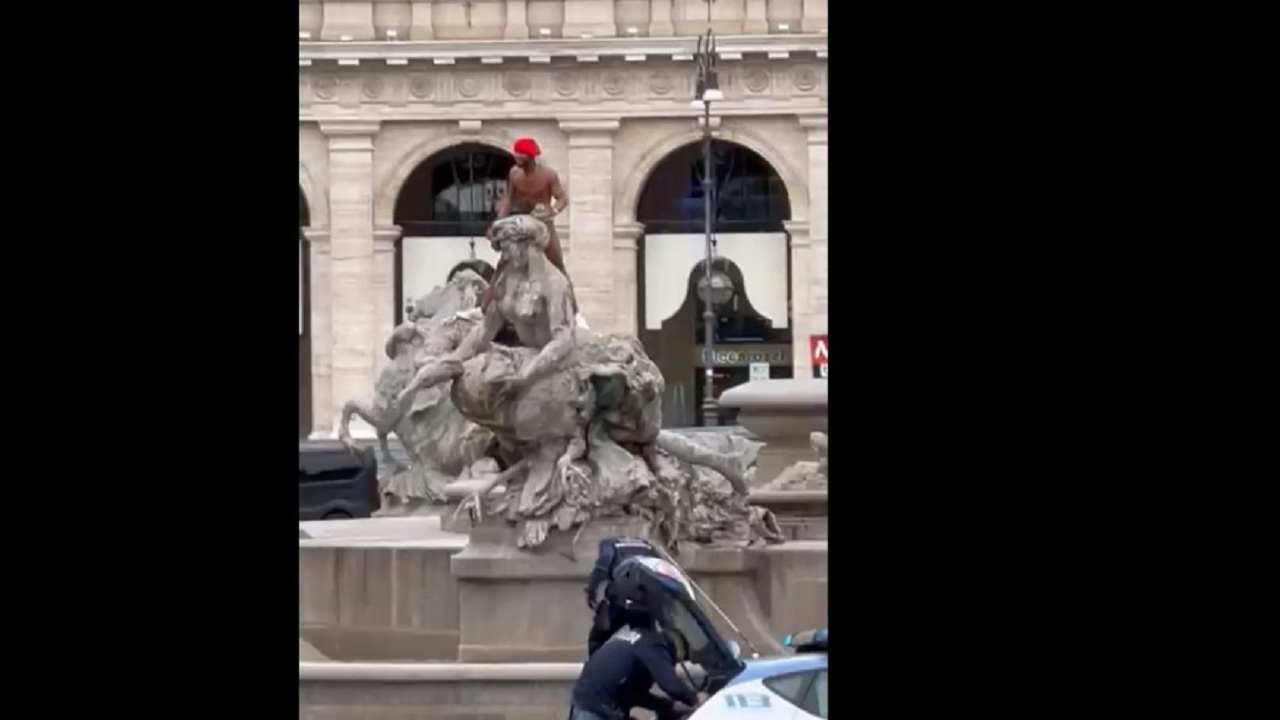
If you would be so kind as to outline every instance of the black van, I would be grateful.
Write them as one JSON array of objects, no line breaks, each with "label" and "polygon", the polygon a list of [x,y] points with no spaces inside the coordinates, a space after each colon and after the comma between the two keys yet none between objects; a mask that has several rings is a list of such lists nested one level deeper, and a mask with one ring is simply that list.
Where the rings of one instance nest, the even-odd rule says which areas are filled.
[{"label": "black van", "polygon": [[302,440],[299,444],[299,520],[367,518],[380,507],[376,457],[372,449],[361,449],[353,452],[337,441],[325,440],[314,441]]}]

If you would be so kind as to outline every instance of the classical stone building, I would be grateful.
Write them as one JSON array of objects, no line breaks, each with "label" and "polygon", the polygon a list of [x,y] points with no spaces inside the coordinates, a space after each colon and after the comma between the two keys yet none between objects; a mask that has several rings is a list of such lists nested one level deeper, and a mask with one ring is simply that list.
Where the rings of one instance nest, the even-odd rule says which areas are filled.
[{"label": "classical stone building", "polygon": [[437,0],[430,2],[300,0],[300,313],[301,433],[330,434],[343,400],[368,395],[384,362],[382,342],[399,319],[404,301],[442,282],[458,263],[495,261],[482,235],[511,160],[508,152],[515,137],[533,135],[566,184],[571,208],[556,218],[582,313],[594,330],[638,333],[667,376],[666,423],[694,425],[701,396],[702,332],[696,282],[704,260],[701,109],[692,108],[696,38],[710,26],[718,34],[719,82],[725,98],[713,105],[717,269],[734,284],[733,299],[721,306],[716,340],[719,389],[746,380],[751,362],[775,377],[810,376],[809,338],[827,330],[827,0]]}]

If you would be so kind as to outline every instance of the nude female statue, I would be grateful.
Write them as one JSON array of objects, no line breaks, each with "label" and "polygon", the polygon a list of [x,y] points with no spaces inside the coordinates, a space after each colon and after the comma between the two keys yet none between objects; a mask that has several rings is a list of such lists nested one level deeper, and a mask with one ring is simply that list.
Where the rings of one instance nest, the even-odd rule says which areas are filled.
[{"label": "nude female statue", "polygon": [[[470,420],[493,431],[509,453],[512,464],[523,459],[526,476],[516,516],[534,519],[555,511],[572,488],[565,488],[568,466],[581,462],[589,445],[596,457],[596,446],[629,450],[639,461],[657,467],[656,448],[681,461],[710,468],[727,478],[736,493],[745,497],[758,447],[738,454],[721,453],[660,429],[662,377],[634,337],[618,336],[600,337],[576,325],[569,281],[546,257],[543,251],[549,236],[544,223],[528,215],[515,215],[494,223],[493,238],[508,268],[495,282],[494,297],[482,320],[451,354],[426,362],[400,394],[398,404],[404,407],[419,390],[452,380],[453,404]],[[615,473],[594,472],[596,484],[618,485],[604,490],[621,497],[629,491]],[[521,346],[508,348],[491,341],[508,322],[513,327]]]}]

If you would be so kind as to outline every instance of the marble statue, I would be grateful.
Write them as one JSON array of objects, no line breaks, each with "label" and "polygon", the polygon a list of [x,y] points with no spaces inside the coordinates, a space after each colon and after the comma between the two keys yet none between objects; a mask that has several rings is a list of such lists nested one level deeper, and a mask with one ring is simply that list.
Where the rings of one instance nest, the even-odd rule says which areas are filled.
[{"label": "marble statue", "polygon": [[797,462],[783,470],[775,479],[760,488],[768,491],[805,490],[826,490],[828,486],[828,438],[825,433],[813,432],[810,436],[811,447],[818,456],[818,461],[803,461]]},{"label": "marble statue", "polygon": [[[404,329],[398,342],[413,344],[416,337],[433,338],[441,332],[442,341],[388,368],[385,388],[380,378],[376,415],[401,436],[428,421],[419,415],[430,392],[449,399],[461,416],[492,437],[485,450],[504,467],[466,501],[466,506],[483,517],[491,490],[502,484],[507,490],[489,510],[520,526],[518,546],[537,547],[554,527],[566,531],[600,517],[628,514],[645,516],[664,541],[781,540],[782,536],[769,512],[746,504],[746,497],[761,444],[737,436],[702,433],[689,438],[660,428],[663,376],[634,336],[596,334],[576,322],[569,280],[543,253],[549,237],[545,224],[530,215],[512,215],[494,223],[492,236],[507,268],[491,288],[495,300],[483,311],[473,307],[450,315],[449,334],[430,324],[442,316],[438,311],[416,335]],[[519,342],[509,346],[492,342],[509,325]]]},{"label": "marble statue", "polygon": [[[478,302],[488,284],[469,268],[457,272],[447,284],[412,302],[406,310],[406,321],[394,329],[385,349],[392,362],[379,374],[372,402],[349,401],[345,403],[339,425],[339,439],[350,447],[354,446],[348,427],[353,414],[362,418],[375,428],[384,464],[392,471],[381,487],[384,496],[405,503],[417,500],[432,503],[444,503],[444,487],[488,455],[494,434],[466,419],[453,404],[449,394],[441,388],[422,388],[403,406],[398,400],[418,369],[438,356],[452,352],[480,320]],[[388,437],[394,431],[412,461],[409,468],[400,467],[389,454]]]}]

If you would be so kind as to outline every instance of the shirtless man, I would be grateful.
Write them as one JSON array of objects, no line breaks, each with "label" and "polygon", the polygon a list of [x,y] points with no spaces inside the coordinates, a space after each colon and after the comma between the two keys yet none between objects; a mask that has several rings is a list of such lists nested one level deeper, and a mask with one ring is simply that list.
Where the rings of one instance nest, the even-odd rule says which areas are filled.
[{"label": "shirtless man", "polygon": [[[515,162],[509,173],[509,191],[499,199],[496,210],[498,220],[513,214],[532,214],[540,206],[546,209],[537,215],[547,226],[550,237],[545,253],[548,260],[568,277],[553,219],[568,207],[569,199],[555,170],[544,164],[539,164],[535,159],[541,152],[533,138],[524,137],[516,140],[513,146]],[[508,264],[504,257],[499,262],[481,303],[482,309],[487,309],[493,298],[498,279]],[[570,294],[575,314],[578,307],[570,284]],[[492,243],[492,225],[487,233]]]}]

